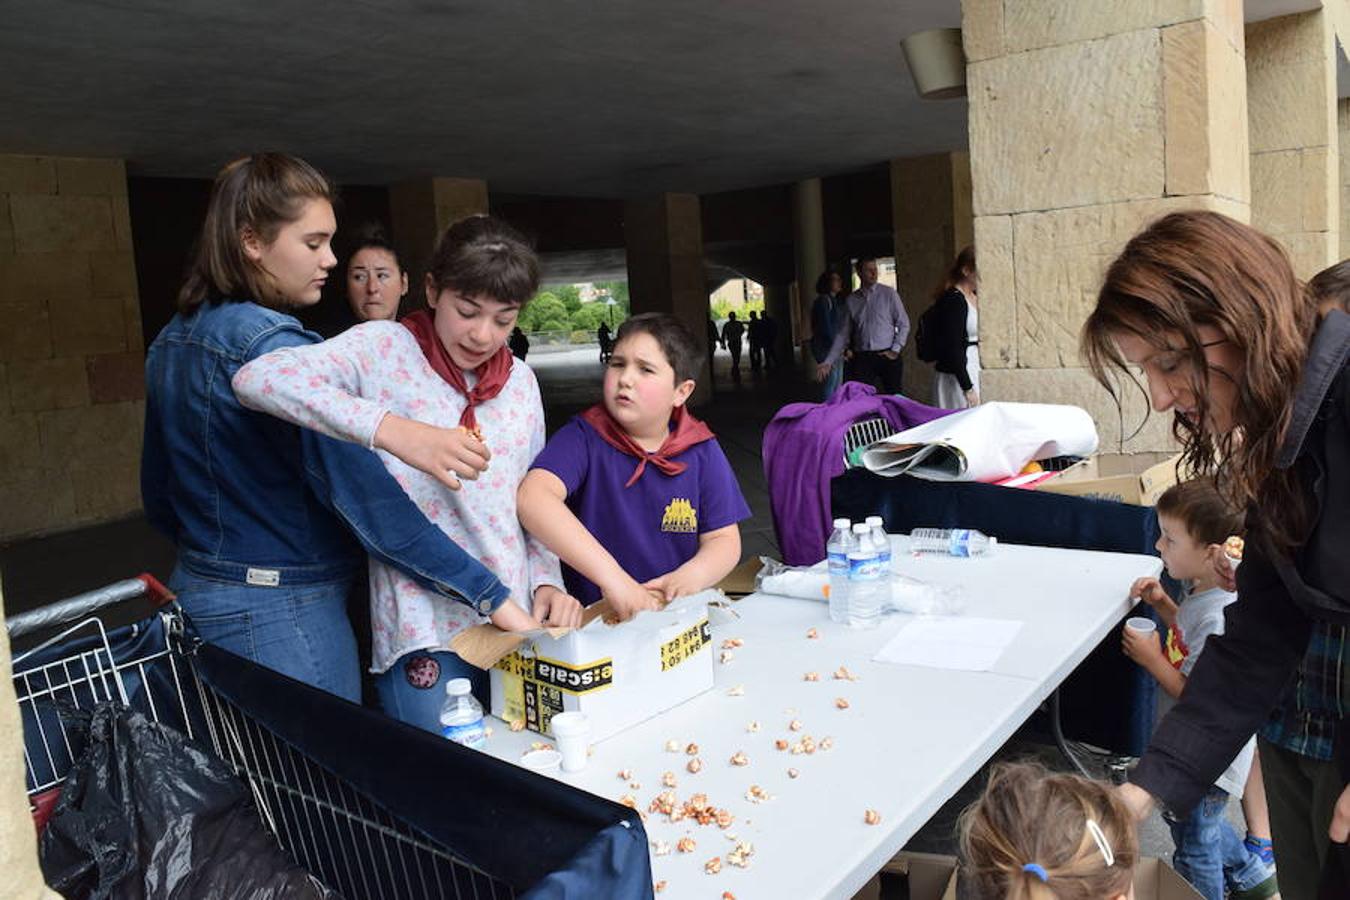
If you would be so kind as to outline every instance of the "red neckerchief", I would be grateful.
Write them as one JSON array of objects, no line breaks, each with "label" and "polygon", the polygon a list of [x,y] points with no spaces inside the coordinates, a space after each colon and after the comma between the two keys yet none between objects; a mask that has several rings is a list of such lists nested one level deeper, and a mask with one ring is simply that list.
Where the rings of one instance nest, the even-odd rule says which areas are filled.
[{"label": "red neckerchief", "polygon": [[460,425],[470,429],[477,429],[475,406],[496,397],[508,381],[514,357],[504,345],[475,370],[479,379],[471,391],[468,387],[466,379],[460,367],[454,363],[435,331],[433,313],[428,310],[421,310],[405,317],[400,321],[415,337],[431,368],[445,381],[467,399],[467,403],[460,419]]},{"label": "red neckerchief", "polygon": [[663,473],[673,476],[687,470],[687,463],[672,459],[691,447],[715,437],[707,425],[690,414],[681,406],[674,409],[672,417],[673,427],[657,451],[646,451],[632,439],[612,416],[603,404],[597,404],[581,413],[582,418],[591,425],[606,443],[623,453],[637,458],[639,462],[633,473],[624,486],[629,487],[639,479],[649,462]]}]

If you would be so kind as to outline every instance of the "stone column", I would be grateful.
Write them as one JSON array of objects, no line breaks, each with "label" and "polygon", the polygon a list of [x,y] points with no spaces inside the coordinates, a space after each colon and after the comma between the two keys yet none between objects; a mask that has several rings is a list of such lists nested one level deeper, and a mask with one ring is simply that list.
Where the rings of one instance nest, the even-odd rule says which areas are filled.
[{"label": "stone column", "polygon": [[1307,278],[1340,258],[1340,204],[1335,35],[1330,16],[1322,9],[1252,23],[1246,29],[1247,82],[1251,163],[1251,223],[1285,243],[1299,277]]},{"label": "stone column", "polygon": [[140,509],[139,470],[144,402],[144,357],[124,163],[119,160],[0,156],[0,318],[6,323],[0,330],[0,539],[39,534],[130,515]]},{"label": "stone column", "polygon": [[1339,213],[1340,219],[1339,250],[1338,259],[1350,258],[1350,99],[1339,99],[1338,104],[1338,147],[1346,148],[1345,152],[1338,152],[1339,186]]},{"label": "stone column", "polygon": [[394,242],[409,276],[409,300],[413,301],[413,309],[423,308],[425,295],[423,286],[426,262],[440,233],[451,224],[464,218],[489,212],[488,188],[485,181],[476,179],[440,177],[407,180],[390,186],[389,191],[391,222]]},{"label": "stone column", "polygon": [[[800,327],[791,334],[789,339],[793,346],[803,343],[803,360],[809,369],[815,365],[805,344],[812,336],[811,321],[811,307],[815,298],[815,282],[826,267],[826,259],[821,184],[819,177],[794,183],[792,196],[793,208],[795,275],[797,288],[795,314]],[[780,362],[785,363],[789,360],[780,351]],[[787,326],[780,320],[780,333]],[[769,298],[766,293],[766,310]],[[771,314],[778,318],[776,311]]]},{"label": "stone column", "polygon": [[[777,327],[774,347],[777,363],[781,368],[794,365],[793,352],[797,335],[803,331],[794,331],[793,324],[794,309],[792,303],[793,297],[792,284],[772,284],[764,283],[763,288],[765,313],[771,316]],[[805,320],[809,325],[809,306],[805,314]],[[801,315],[799,302],[796,314]]]},{"label": "stone column", "polygon": [[1246,220],[1250,213],[1242,4],[1236,0],[1161,0],[1149,3],[1100,4],[1066,0],[963,0],[963,34],[967,58],[975,242],[982,277],[980,327],[984,395],[987,399],[1074,402],[1094,414],[1104,450],[1164,450],[1173,447],[1167,416],[1148,416],[1142,394],[1126,385],[1122,411],[1083,369],[1078,350],[1079,330],[1094,302],[1105,265],[1144,224],[1173,209],[1208,208]]},{"label": "stone column", "polygon": [[709,315],[709,298],[704,276],[699,196],[692,194],[667,193],[651,197],[626,200],[624,206],[624,228],[631,310],[635,313],[660,311],[674,314],[691,329],[702,350],[703,365],[692,402],[699,403],[711,398],[711,374],[707,365],[707,323]]},{"label": "stone column", "polygon": [[925,403],[932,403],[933,364],[919,361],[914,350],[913,332],[918,318],[931,304],[933,291],[945,274],[959,251],[974,241],[969,153],[955,152],[892,160],[890,167],[894,244],[897,287],[911,322],[911,336],[904,349],[906,395]]}]

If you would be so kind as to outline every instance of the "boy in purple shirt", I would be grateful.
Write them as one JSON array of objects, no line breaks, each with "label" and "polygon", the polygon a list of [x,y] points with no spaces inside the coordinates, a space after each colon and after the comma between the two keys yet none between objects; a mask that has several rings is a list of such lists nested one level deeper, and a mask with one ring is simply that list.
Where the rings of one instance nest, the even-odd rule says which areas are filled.
[{"label": "boy in purple shirt", "polygon": [[517,511],[524,527],[561,558],[567,592],[588,605],[605,596],[621,618],[715,585],[739,563],[741,549],[738,522],[751,515],[727,460],[710,429],[685,410],[703,356],[692,333],[670,314],[649,313],[631,317],[620,326],[604,378],[603,401],[573,419],[549,440],[518,489]]}]

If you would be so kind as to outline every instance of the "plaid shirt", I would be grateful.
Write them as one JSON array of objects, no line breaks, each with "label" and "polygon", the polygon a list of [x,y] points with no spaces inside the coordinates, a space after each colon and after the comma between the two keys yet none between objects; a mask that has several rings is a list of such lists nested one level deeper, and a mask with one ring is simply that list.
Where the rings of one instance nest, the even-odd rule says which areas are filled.
[{"label": "plaid shirt", "polygon": [[1295,676],[1260,733],[1262,737],[1276,745],[1309,758],[1325,761],[1333,759],[1336,730],[1350,700],[1350,645],[1347,641],[1347,626],[1318,621],[1313,629],[1306,652]]}]

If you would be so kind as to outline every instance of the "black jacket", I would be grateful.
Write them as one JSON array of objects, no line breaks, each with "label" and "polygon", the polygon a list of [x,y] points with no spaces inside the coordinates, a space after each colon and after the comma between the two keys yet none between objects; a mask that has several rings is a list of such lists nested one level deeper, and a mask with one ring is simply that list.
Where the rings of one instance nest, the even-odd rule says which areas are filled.
[{"label": "black jacket", "polygon": [[934,327],[933,342],[938,352],[934,364],[937,371],[955,376],[964,392],[972,389],[973,383],[967,368],[967,348],[969,344],[966,326],[968,303],[963,293],[955,288],[950,288],[935,301],[933,315],[929,321]]},{"label": "black jacket", "polygon": [[1262,528],[1281,528],[1277,516],[1248,515],[1248,543],[1237,575],[1239,600],[1226,608],[1225,634],[1209,638],[1177,705],[1161,722],[1146,753],[1130,778],[1180,815],[1191,809],[1274,708],[1304,654],[1314,620],[1350,623],[1350,364],[1350,315],[1335,310],[1323,321],[1314,338],[1295,401],[1293,416],[1277,465],[1294,468],[1314,503],[1314,526],[1307,541],[1285,562],[1262,537]]}]

